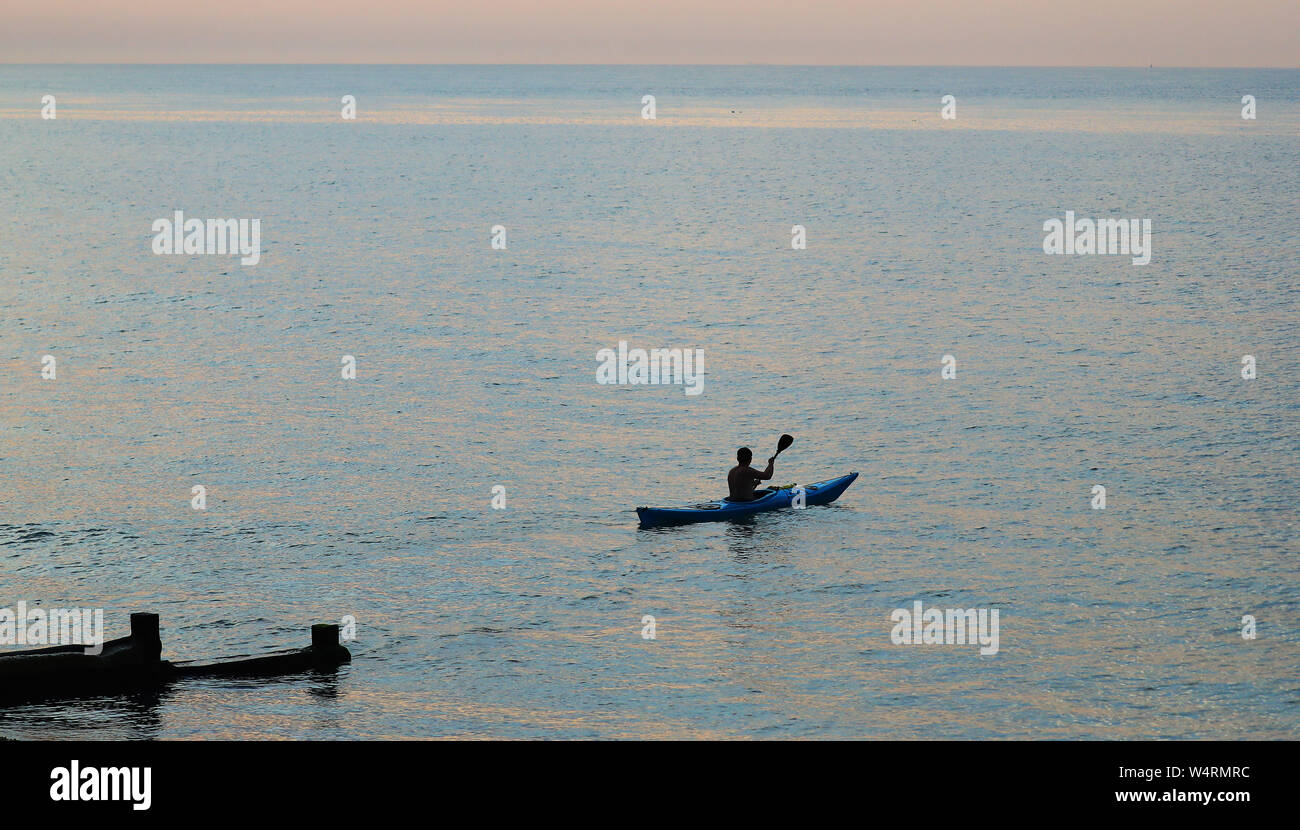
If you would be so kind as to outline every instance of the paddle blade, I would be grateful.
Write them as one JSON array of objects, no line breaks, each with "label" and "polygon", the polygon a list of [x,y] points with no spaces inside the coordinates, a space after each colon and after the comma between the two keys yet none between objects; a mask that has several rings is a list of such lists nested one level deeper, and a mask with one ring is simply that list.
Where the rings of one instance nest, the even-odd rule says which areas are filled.
[{"label": "paddle blade", "polygon": [[788,434],[782,434],[778,440],[777,453],[778,454],[782,452],[793,444],[794,440],[793,436]]}]

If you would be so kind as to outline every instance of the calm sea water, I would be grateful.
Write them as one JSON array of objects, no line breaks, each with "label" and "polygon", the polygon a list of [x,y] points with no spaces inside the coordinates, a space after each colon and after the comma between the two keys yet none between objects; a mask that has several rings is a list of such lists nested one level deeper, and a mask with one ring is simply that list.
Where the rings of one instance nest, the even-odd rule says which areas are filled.
[{"label": "calm sea water", "polygon": [[[309,624],[355,616],[354,662],[335,677],[176,685],[156,698],[113,698],[0,710],[0,736],[28,738],[805,737],[900,738],[1300,738],[1298,500],[1296,213],[1300,191],[1300,71],[498,67],[0,67],[0,76],[0,425],[0,606],[104,607],[110,636],[123,636],[131,610],[161,614],[165,657],[213,659],[307,644]],[[782,431],[798,439],[776,466],[780,483],[863,473],[836,506],[668,530],[638,531],[633,508],[718,497],[738,444],[765,458]],[[620,342],[705,349],[705,392],[595,384],[596,351]],[[263,261],[152,255],[152,222],[179,208],[192,217],[260,217]],[[1046,257],[1041,223],[1064,214],[1151,219],[1155,254],[1145,267],[1122,257]],[[891,644],[889,612],[917,600],[941,608],[1000,608],[1000,650]],[[807,227],[808,250],[790,250],[790,225]],[[956,95],[958,119],[939,119],[941,95]],[[358,120],[338,118],[344,94],[357,96]],[[57,96],[57,120],[38,117],[43,94]],[[508,227],[508,250],[489,247],[494,224]],[[208,488],[207,511],[189,507],[194,484]],[[356,380],[339,378],[343,354],[357,356]],[[1257,96],[1258,120],[1240,118],[1244,94]],[[956,356],[957,379],[940,380],[942,355]],[[39,377],[44,354],[57,356],[57,380]],[[1107,487],[1107,509],[1090,509],[1092,485]],[[658,119],[640,119],[644,94],[656,95]],[[492,486],[506,487],[507,510],[490,510]],[[1240,377],[1242,355],[1257,357],[1258,379]],[[657,617],[657,640],[641,639],[644,614]],[[1258,639],[1241,638],[1245,614],[1258,619]]]}]

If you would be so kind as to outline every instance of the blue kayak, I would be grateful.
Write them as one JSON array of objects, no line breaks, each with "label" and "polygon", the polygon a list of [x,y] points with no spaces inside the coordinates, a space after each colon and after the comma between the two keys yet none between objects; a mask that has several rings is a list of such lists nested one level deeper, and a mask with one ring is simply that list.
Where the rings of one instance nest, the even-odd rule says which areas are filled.
[{"label": "blue kayak", "polygon": [[[733,502],[726,499],[719,501],[678,508],[637,507],[637,512],[642,528],[656,527],[708,521],[720,521],[746,517],[762,512],[791,507],[795,494],[795,487],[777,490],[771,490],[760,498],[745,502]],[[858,473],[854,472],[847,475],[804,486],[806,506],[823,505],[834,501],[858,478]]]}]

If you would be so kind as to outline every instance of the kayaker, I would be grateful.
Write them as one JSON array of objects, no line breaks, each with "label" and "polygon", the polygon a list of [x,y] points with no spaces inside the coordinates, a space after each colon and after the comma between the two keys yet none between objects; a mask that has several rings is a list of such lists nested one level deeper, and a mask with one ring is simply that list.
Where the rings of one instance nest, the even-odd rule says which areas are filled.
[{"label": "kayaker", "polygon": [[775,456],[769,458],[767,468],[761,472],[751,467],[752,453],[748,447],[743,447],[737,450],[737,459],[739,463],[729,471],[727,477],[729,489],[728,501],[737,502],[753,501],[756,497],[755,488],[759,482],[772,479],[774,472],[774,462]]}]

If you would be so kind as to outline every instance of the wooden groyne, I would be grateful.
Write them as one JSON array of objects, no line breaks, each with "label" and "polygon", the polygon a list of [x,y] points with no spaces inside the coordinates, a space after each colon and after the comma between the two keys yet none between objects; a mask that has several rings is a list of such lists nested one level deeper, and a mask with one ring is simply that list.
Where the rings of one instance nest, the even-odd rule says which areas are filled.
[{"label": "wooden groyne", "polygon": [[104,642],[99,654],[88,653],[85,645],[57,646],[0,654],[0,703],[22,702],[136,692],[157,689],[177,679],[197,677],[265,678],[311,671],[330,671],[351,660],[350,652],[339,643],[339,626],[335,624],[312,625],[312,645],[263,656],[204,664],[174,663],[161,659],[161,640],[158,614],[133,612],[130,616],[131,632],[129,636]]},{"label": "wooden groyne", "polygon": [[339,643],[339,626],[335,624],[314,624],[311,630],[312,646],[259,657],[218,662],[210,664],[195,664],[175,665],[172,670],[177,677],[262,677],[334,669],[344,663],[350,662],[350,652]]},{"label": "wooden groyne", "polygon": [[131,614],[131,634],[127,637],[104,642],[100,654],[88,654],[84,645],[56,646],[0,655],[0,700],[57,697],[72,689],[82,696],[146,689],[166,681],[171,665],[160,659],[161,645],[157,614]]}]

